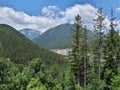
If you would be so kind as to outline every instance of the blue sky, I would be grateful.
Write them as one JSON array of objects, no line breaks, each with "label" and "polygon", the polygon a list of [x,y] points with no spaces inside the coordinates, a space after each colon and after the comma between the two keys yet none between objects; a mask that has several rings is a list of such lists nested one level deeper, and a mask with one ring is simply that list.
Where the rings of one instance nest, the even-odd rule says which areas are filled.
[{"label": "blue sky", "polygon": [[43,7],[51,5],[53,6],[57,6],[59,8],[63,9],[63,10],[67,8],[65,7],[69,7],[74,5],[75,4],[81,2],[78,0],[0,0],[0,6],[5,6],[14,8],[14,10],[21,11],[23,11],[31,15],[39,15],[41,10],[42,10]]},{"label": "blue sky", "polygon": [[49,28],[53,27],[60,24],[69,22],[72,23],[75,15],[78,14],[80,14],[83,18],[86,24],[91,22],[91,21],[94,16],[95,15],[89,15],[95,13],[97,8],[103,7],[103,9],[105,14],[109,19],[110,15],[110,11],[112,6],[113,8],[115,17],[117,17],[118,22],[120,18],[120,0],[0,0],[0,23],[5,23],[10,25],[14,27],[19,30],[19,29],[26,28],[36,29],[40,31],[44,31]]},{"label": "blue sky", "polygon": [[72,6],[76,4],[85,4],[87,3],[93,5],[93,6],[98,8],[103,7],[103,8],[108,15],[109,13],[109,9],[110,11],[111,5],[115,10],[115,8],[120,7],[120,0],[0,0],[0,6],[5,6],[10,7],[17,11],[22,11],[28,13],[26,14],[34,15],[38,15],[42,13],[40,13],[43,7],[51,5],[56,6],[63,10],[65,10],[67,8]]},{"label": "blue sky", "polygon": [[[5,6],[10,7],[15,9],[13,10],[19,11],[23,11],[28,14],[33,15],[39,15],[43,7],[51,5],[54,6],[56,6],[61,9],[64,10],[67,8],[72,6],[76,4],[83,4],[87,2],[88,3],[86,0],[0,0],[0,6]],[[93,1],[91,0],[88,1],[91,3],[93,2],[91,2],[90,1]]]}]

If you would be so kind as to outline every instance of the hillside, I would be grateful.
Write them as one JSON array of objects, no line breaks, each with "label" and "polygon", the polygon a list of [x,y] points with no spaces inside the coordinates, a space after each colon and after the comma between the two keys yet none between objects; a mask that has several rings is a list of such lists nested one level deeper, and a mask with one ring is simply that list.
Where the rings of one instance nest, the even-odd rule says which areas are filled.
[{"label": "hillside", "polygon": [[[71,47],[72,37],[71,39],[72,35],[71,36],[72,32],[73,31],[71,31],[73,26],[70,24],[64,24],[57,26],[48,30],[44,33],[38,37],[34,39],[33,38],[33,42],[34,42],[39,45],[45,48],[52,49],[59,49],[70,48]],[[87,30],[89,41],[91,41],[93,37],[93,32],[92,32],[88,30]]]},{"label": "hillside", "polygon": [[20,32],[28,38],[32,40],[34,38],[38,37],[41,33],[39,31],[30,29],[31,28],[24,28],[26,29],[22,29],[18,31]]},{"label": "hillside", "polygon": [[2,44],[3,50],[3,51],[0,55],[3,57],[8,58],[12,61],[19,64],[26,64],[33,59],[37,57],[41,58],[46,65],[47,63],[47,66],[51,65],[56,63],[56,64],[60,63],[58,64],[61,65],[64,63],[64,59],[63,56],[56,54],[50,51],[40,47],[34,44],[28,39],[23,35],[12,27],[4,24],[0,24],[0,43]]}]

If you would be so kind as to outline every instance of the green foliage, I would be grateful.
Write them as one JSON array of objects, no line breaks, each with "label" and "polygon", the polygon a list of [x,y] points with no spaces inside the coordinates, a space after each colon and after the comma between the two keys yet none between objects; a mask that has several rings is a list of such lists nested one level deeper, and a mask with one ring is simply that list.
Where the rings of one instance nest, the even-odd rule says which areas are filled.
[{"label": "green foliage", "polygon": [[33,69],[35,73],[39,72],[43,72],[44,70],[43,71],[44,67],[44,66],[41,59],[39,58],[35,58],[37,59],[33,59],[30,63],[29,65],[30,69]]},{"label": "green foliage", "polygon": [[48,89],[44,86],[46,85],[43,85],[40,81],[39,83],[39,79],[34,78],[33,77],[27,86],[27,89],[25,90],[46,90]]},{"label": "green foliage", "polygon": [[79,86],[81,85],[76,84],[75,86],[75,90],[84,90]]},{"label": "green foliage", "polygon": [[75,78],[73,74],[70,69],[70,67],[63,73],[62,77],[61,82],[60,82],[63,89],[64,90],[74,90],[75,88],[75,83],[76,85],[75,80]]},{"label": "green foliage", "polygon": [[9,61],[11,60],[7,59],[0,58],[0,90],[12,90],[10,89],[15,90],[16,90],[15,84],[16,80],[16,76],[18,72],[19,72],[17,67],[16,67],[14,63],[13,63]]},{"label": "green foliage", "polygon": [[23,87],[21,88],[26,89],[27,86],[30,81],[31,81],[32,84],[31,78],[32,79],[33,78],[39,79],[39,80],[42,84],[45,78],[43,77],[45,76],[43,72],[43,66],[44,66],[41,59],[37,58],[35,59],[33,59],[28,66],[29,67],[24,68],[22,72],[20,73],[18,77],[19,77],[20,84],[21,82],[20,88]]},{"label": "green foliage", "polygon": [[118,72],[119,70],[118,75],[114,75],[112,79],[111,78],[112,83],[110,87],[111,89],[112,90],[119,90],[120,88],[120,69],[119,67]]},{"label": "green foliage", "polygon": [[89,82],[87,86],[87,90],[104,90],[105,84],[106,83],[102,80],[99,81],[98,79],[98,75],[94,73],[93,75],[92,73],[92,77],[88,77],[91,78],[91,81]]},{"label": "green foliage", "polygon": [[1,43],[0,44],[0,57],[2,57],[4,48],[3,47]]},{"label": "green foliage", "polygon": [[120,76],[114,76],[112,80],[112,85],[110,86],[111,88],[111,90],[119,90],[120,88]]},{"label": "green foliage", "polygon": [[87,76],[88,80],[88,84],[86,88],[86,90],[104,90],[105,84],[104,80],[100,80],[100,81],[99,83],[98,76],[98,75],[95,71],[97,68],[94,67],[94,60],[93,56],[91,56],[88,63],[89,67],[88,65],[88,78]]},{"label": "green foliage", "polygon": [[119,54],[120,46],[119,48],[120,44],[119,41],[120,43],[120,38],[119,33],[114,30],[113,24],[111,21],[111,29],[107,35],[106,36],[104,41],[105,43],[104,42],[103,55],[104,53],[105,64],[103,68],[102,77],[104,80],[106,84],[105,89],[111,90],[110,89],[112,81],[111,80],[114,76],[118,74],[118,69],[120,53]]}]

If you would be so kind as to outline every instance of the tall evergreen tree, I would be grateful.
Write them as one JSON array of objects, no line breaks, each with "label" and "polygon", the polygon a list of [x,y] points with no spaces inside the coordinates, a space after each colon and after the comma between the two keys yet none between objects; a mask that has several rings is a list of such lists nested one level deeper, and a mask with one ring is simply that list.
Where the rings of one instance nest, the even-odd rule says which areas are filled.
[{"label": "tall evergreen tree", "polygon": [[87,36],[87,31],[86,26],[83,33],[83,58],[84,62],[83,60],[84,64],[84,90],[86,90],[87,82],[87,66],[88,56],[87,58],[88,49]]},{"label": "tall evergreen tree", "polygon": [[99,10],[98,8],[97,14],[96,12],[97,17],[98,18],[94,19],[94,28],[97,35],[98,40],[97,47],[97,62],[98,64],[97,63],[98,67],[98,78],[100,82],[101,78],[101,67],[102,53],[102,40],[104,35],[105,23],[104,24],[105,17],[103,13],[103,9],[101,7]]},{"label": "tall evergreen tree", "polygon": [[75,18],[75,21],[73,30],[72,34],[73,32],[73,37],[72,35],[73,39],[72,44],[72,49],[71,53],[72,59],[71,60],[72,70],[76,78],[77,84],[79,84],[79,86],[82,81],[80,81],[81,77],[80,76],[81,72],[80,74],[80,66],[81,62],[80,57],[81,59],[80,52],[81,54],[80,47],[81,49],[80,45],[81,41],[80,35],[81,36],[80,34],[82,26],[82,23],[81,18],[78,14]]},{"label": "tall evergreen tree", "polygon": [[72,58],[71,63],[73,72],[76,78],[77,84],[85,87],[86,89],[87,81],[87,35],[86,28],[83,28],[83,24],[82,23],[81,18],[78,14],[75,18],[75,21],[73,31],[73,36],[72,49],[71,54]]},{"label": "tall evergreen tree", "polygon": [[110,87],[112,83],[111,79],[112,79],[114,75],[117,75],[118,71],[118,66],[119,52],[119,44],[120,38],[119,33],[115,31],[114,26],[115,26],[114,22],[115,18],[113,16],[113,12],[111,9],[111,14],[110,25],[110,29],[108,34],[105,38],[104,43],[105,41],[103,53],[104,53],[105,64],[103,69],[102,76],[102,77],[105,81],[106,85],[105,90],[111,90]]}]

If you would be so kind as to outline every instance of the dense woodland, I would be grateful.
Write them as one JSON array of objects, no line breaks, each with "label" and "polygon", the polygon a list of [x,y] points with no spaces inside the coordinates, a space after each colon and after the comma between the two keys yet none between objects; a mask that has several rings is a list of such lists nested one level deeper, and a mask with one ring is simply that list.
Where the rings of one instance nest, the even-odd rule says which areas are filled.
[{"label": "dense woodland", "polygon": [[112,9],[111,12],[111,17],[109,21],[110,22],[109,29],[109,31],[107,26],[106,28],[106,24],[104,21],[106,17],[105,16],[102,9],[101,7],[96,13],[97,17],[93,20],[94,32],[95,32],[94,39],[90,43],[88,39],[86,26],[83,23],[81,16],[79,15],[76,16],[74,22],[72,29],[71,27],[72,33],[72,46],[68,56],[64,56],[56,54],[46,49],[40,47],[32,42],[13,28],[10,26],[3,24],[0,25],[0,90],[119,90],[120,88],[120,60],[119,62],[120,56],[120,38],[118,30],[116,30],[116,26],[114,23],[115,20]]}]

